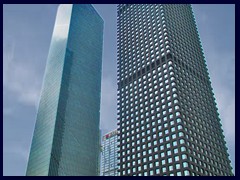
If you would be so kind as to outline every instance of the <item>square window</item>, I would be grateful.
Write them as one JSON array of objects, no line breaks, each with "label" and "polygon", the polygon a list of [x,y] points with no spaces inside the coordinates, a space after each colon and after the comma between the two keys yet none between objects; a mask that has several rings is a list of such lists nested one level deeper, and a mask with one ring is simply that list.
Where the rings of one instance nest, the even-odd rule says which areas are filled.
[{"label": "square window", "polygon": [[181,172],[177,172],[177,176],[182,176]]},{"label": "square window", "polygon": [[168,169],[169,167],[169,171],[173,171],[173,166],[169,166]]},{"label": "square window", "polygon": [[174,159],[175,157],[175,161],[179,161],[179,156],[175,156]]},{"label": "square window", "polygon": [[185,176],[189,176],[190,174],[191,173],[187,170],[185,170],[184,173]]}]

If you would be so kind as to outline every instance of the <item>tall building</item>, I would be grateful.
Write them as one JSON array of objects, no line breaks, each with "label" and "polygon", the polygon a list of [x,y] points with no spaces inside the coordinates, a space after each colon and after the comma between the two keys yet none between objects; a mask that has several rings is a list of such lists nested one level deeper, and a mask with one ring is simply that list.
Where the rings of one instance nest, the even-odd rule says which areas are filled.
[{"label": "tall building", "polygon": [[48,176],[64,176],[87,175],[98,175],[99,167],[100,144],[99,129],[100,92],[101,88],[102,47],[103,43],[103,20],[94,9],[92,5],[82,4],[73,4],[59,5],[50,47],[40,101],[38,110],[37,117],[26,174],[29,176],[37,175]]},{"label": "tall building", "polygon": [[101,166],[102,176],[116,176],[118,175],[117,158],[117,130],[113,130],[115,131],[112,131],[103,136],[102,141],[102,151]]},{"label": "tall building", "polygon": [[220,120],[215,101],[204,56],[191,6],[186,4],[120,4],[118,7],[118,20],[117,24],[118,32],[118,120],[119,142],[119,175],[126,175],[141,176],[150,175],[177,176],[216,175],[232,175],[232,170]]}]

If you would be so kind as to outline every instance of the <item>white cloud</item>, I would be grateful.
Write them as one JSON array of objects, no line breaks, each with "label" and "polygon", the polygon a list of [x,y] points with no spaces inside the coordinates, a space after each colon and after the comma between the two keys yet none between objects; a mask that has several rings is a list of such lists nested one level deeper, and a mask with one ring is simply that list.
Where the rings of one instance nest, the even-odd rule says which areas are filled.
[{"label": "white cloud", "polygon": [[[217,86],[216,91],[216,97],[217,105],[219,109],[220,116],[221,118],[224,131],[225,136],[230,139],[234,138],[235,140],[235,98],[227,92],[229,91],[220,86]],[[218,91],[222,89],[222,93]]]},{"label": "white cloud", "polygon": [[205,12],[200,12],[202,13],[198,13],[201,15],[197,18],[202,22],[200,23],[206,23],[206,22],[208,18]]},{"label": "white cloud", "polygon": [[8,40],[10,41],[6,43],[6,41],[3,45],[3,51],[4,49],[3,58],[3,84],[7,83],[6,82],[6,79],[7,75],[10,71],[10,67],[12,63],[14,57],[15,45],[14,41],[12,40]]},{"label": "white cloud", "polygon": [[[218,53],[213,49],[215,48],[211,48],[208,51],[207,63],[209,68],[210,77],[212,82],[212,85],[216,100],[223,126],[224,132],[225,135],[227,139],[235,139],[235,86],[234,79],[235,81],[234,73],[235,75],[234,68],[234,63],[232,63],[232,60],[236,58],[233,58],[234,54],[230,53]],[[219,60],[219,59],[223,59],[224,60]],[[216,66],[216,62],[218,62],[217,64]]]},{"label": "white cloud", "polygon": [[[224,130],[225,139],[227,143],[227,147],[229,148],[228,152],[232,161],[232,166],[235,171],[235,51],[234,42],[230,41],[234,38],[234,34],[229,34],[229,38],[225,38],[225,36],[219,36],[220,32],[225,35],[232,28],[230,23],[226,26],[222,26],[221,20],[213,16],[210,16],[210,12],[206,12],[210,6],[205,6],[205,8],[198,8],[197,5],[194,5],[194,14],[197,14],[196,18],[199,32],[203,47],[204,53],[206,58],[207,66],[209,70],[210,78],[212,83],[213,91],[215,95],[217,105],[222,125],[222,129]],[[229,22],[230,19],[229,15],[223,17],[229,19],[225,21]],[[222,11],[220,15],[226,12]],[[220,12],[216,11],[218,13]]]},{"label": "white cloud", "polygon": [[225,139],[227,143],[227,147],[229,148],[228,152],[232,160],[232,165],[235,173],[235,114],[235,64],[234,49],[231,51],[220,51],[214,47],[216,47],[211,37],[205,35],[205,43],[203,49],[205,49],[205,54],[211,80],[214,94],[219,112],[222,125],[222,129],[224,130]]},{"label": "white cloud", "polygon": [[27,161],[29,156],[29,152],[27,148],[26,150],[26,147],[17,143],[15,145],[11,144],[13,145],[4,146],[3,149],[4,154],[7,153],[14,154],[22,158],[26,161]]},{"label": "white cloud", "polygon": [[3,110],[3,115],[7,116],[12,114],[13,113],[13,109],[9,107],[4,107]]},{"label": "white cloud", "polygon": [[19,61],[16,60],[15,53],[15,44],[14,42],[8,43],[8,44],[4,42],[3,47],[3,79],[4,93],[5,95],[9,92],[13,93],[17,98],[18,101],[27,105],[32,105],[36,106],[38,103],[39,96],[41,89],[41,77],[36,73],[36,69],[37,67],[32,63],[25,60]]}]

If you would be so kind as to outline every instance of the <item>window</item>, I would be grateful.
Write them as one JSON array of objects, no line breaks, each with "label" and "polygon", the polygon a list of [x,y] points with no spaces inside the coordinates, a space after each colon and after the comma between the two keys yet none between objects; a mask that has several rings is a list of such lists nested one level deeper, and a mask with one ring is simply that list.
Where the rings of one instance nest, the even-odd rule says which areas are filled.
[{"label": "window", "polygon": [[188,163],[187,162],[183,162],[183,167],[185,167],[183,168],[188,167]]},{"label": "window", "polygon": [[178,125],[177,128],[179,130],[183,129],[183,126],[182,125]]},{"label": "window", "polygon": [[182,152],[186,151],[186,148],[184,146],[180,148],[181,153]]},{"label": "window", "polygon": [[161,154],[161,157],[165,157],[165,153],[163,151]]},{"label": "window", "polygon": [[138,166],[138,171],[141,171],[141,166]]},{"label": "window", "polygon": [[182,154],[182,159],[187,159],[187,155],[186,154]]},{"label": "window", "polygon": [[[184,136],[183,132],[179,132],[178,136],[179,134],[179,138],[180,137]],[[180,143],[181,145],[181,142]]]},{"label": "window", "polygon": [[180,112],[176,112],[176,116],[180,116]]},{"label": "window", "polygon": [[181,172],[177,172],[177,176],[181,176]]},{"label": "window", "polygon": [[184,173],[185,176],[189,176],[190,174],[191,173],[187,170],[185,170]]},{"label": "window", "polygon": [[150,170],[150,175],[153,175],[153,170]]},{"label": "window", "polygon": [[175,157],[175,161],[179,161],[179,156],[175,156],[174,159]]},{"label": "window", "polygon": [[180,144],[184,144],[185,142],[185,140],[184,139],[180,139]]},{"label": "window", "polygon": [[170,149],[169,151],[168,149],[167,154],[169,156],[172,154]]}]

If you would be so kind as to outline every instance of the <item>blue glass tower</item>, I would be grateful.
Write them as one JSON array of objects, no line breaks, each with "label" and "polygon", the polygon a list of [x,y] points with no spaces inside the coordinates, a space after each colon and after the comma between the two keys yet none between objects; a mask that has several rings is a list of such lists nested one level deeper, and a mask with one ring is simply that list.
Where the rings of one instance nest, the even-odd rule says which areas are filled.
[{"label": "blue glass tower", "polygon": [[38,175],[47,176],[65,176],[98,175],[99,171],[100,138],[99,133],[100,105],[101,77],[103,34],[103,20],[91,5],[83,4],[75,4],[73,5],[68,4],[59,6],[58,10],[47,62],[43,86],[32,143],[26,174],[30,176]]}]

